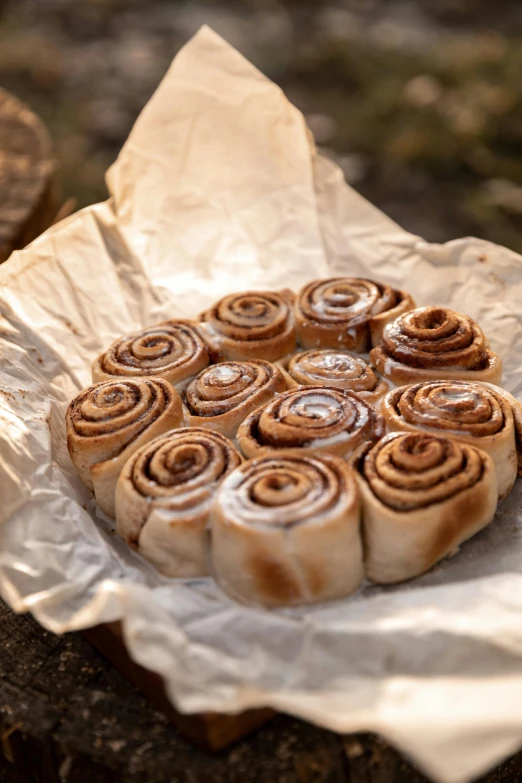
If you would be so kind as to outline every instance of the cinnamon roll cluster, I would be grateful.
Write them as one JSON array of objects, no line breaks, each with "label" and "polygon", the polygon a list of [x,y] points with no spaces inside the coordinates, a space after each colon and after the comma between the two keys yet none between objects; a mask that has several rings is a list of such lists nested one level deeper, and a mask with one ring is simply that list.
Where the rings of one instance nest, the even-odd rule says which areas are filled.
[{"label": "cinnamon roll cluster", "polygon": [[70,403],[66,416],[68,449],[75,468],[105,514],[116,519],[116,529],[126,543],[168,577],[212,576],[231,597],[246,603],[273,607],[339,599],[355,592],[365,577],[382,585],[419,576],[492,521],[499,499],[507,497],[522,466],[522,406],[501,387],[501,363],[475,320],[442,306],[417,308],[410,294],[378,282],[357,277],[312,281],[300,291],[249,291],[225,296],[195,320],[170,320],[118,339],[92,363],[93,384]]}]

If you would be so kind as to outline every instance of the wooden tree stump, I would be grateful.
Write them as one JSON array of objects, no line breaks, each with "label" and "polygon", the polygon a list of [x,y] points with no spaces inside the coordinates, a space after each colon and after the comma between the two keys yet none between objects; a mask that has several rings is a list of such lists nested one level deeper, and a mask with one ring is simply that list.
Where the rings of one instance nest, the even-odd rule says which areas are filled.
[{"label": "wooden tree stump", "polygon": [[24,104],[0,87],[0,263],[5,260],[13,250],[23,247],[45,230],[54,220],[58,211],[58,190],[55,178],[56,166],[47,132],[43,124]]}]

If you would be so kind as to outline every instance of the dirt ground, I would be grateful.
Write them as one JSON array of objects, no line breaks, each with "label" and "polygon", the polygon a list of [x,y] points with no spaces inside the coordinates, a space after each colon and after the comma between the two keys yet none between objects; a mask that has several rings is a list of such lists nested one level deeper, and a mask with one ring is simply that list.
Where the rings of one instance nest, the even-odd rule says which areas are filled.
[{"label": "dirt ground", "polygon": [[0,0],[0,84],[24,99],[43,117],[51,132],[60,164],[64,196],[75,196],[79,207],[106,197],[104,173],[117,154],[139,112],[155,88],[178,49],[203,22],[210,24],[283,87],[290,99],[305,113],[319,145],[339,161],[350,184],[408,229],[434,242],[471,234],[489,239],[522,252],[522,3],[518,0],[493,3],[489,0],[299,0],[278,3],[270,0],[227,2],[137,0]]}]

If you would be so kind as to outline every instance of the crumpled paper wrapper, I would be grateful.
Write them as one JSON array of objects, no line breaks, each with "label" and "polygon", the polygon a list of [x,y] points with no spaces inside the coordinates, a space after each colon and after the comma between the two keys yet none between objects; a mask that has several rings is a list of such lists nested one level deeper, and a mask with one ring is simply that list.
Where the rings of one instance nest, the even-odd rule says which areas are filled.
[{"label": "crumpled paper wrapper", "polygon": [[202,29],[179,53],[150,103],[145,107],[108,178],[111,200],[83,210],[56,226],[0,267],[0,493],[0,592],[16,611],[30,610],[48,630],[63,632],[121,618],[130,655],[165,678],[169,695],[181,711],[236,712],[265,704],[341,732],[378,731],[437,781],[467,781],[522,745],[522,600],[521,481],[499,509],[494,524],[425,576],[395,588],[366,587],[351,600],[303,609],[274,612],[245,608],[226,598],[211,580],[168,581],[121,543],[75,475],[66,450],[64,416],[68,401],[89,382],[91,360],[119,334],[168,318],[194,315],[220,296],[237,289],[299,287],[310,279],[338,274],[370,276],[411,291],[419,304],[444,304],[477,318],[505,362],[505,387],[522,395],[522,258],[507,250],[472,238],[435,246],[407,233],[349,188],[335,164],[317,154],[302,116],[275,86],[207,27]]}]

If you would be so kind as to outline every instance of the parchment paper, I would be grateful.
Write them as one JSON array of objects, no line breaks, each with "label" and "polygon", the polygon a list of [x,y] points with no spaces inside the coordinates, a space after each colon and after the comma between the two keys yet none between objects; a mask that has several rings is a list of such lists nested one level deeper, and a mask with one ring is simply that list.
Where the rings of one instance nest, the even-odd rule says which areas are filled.
[{"label": "parchment paper", "polygon": [[380,732],[438,781],[466,781],[522,745],[522,600],[521,481],[500,509],[493,525],[428,574],[398,588],[366,587],[350,601],[306,609],[272,612],[242,608],[225,597],[210,579],[169,582],[121,543],[74,474],[65,446],[64,412],[70,399],[90,381],[90,362],[115,336],[161,319],[193,315],[225,293],[243,288],[299,287],[309,279],[338,273],[371,276],[411,290],[419,304],[443,303],[477,318],[504,359],[506,388],[522,395],[521,258],[508,250],[471,238],[435,247],[407,233],[348,188],[335,164],[317,154],[302,117],[277,87],[206,27],[179,53],[150,103],[145,107],[108,178],[112,199],[71,216],[0,267],[0,585],[2,596],[18,611],[31,610],[42,625],[58,633],[121,617],[129,650],[137,661],[164,676],[170,696],[180,710],[233,712],[266,704],[339,731],[368,730]]}]

